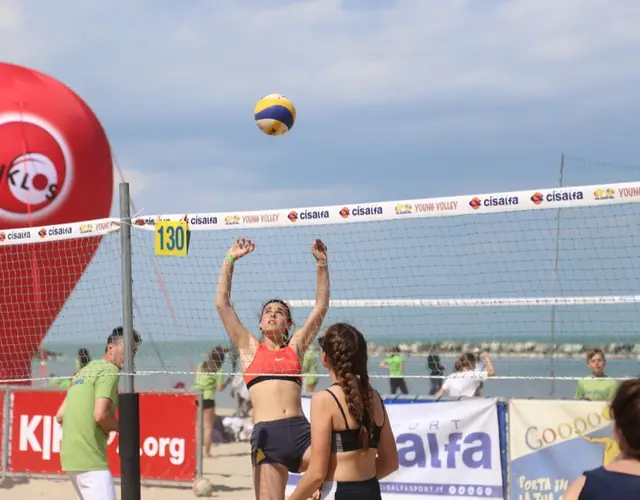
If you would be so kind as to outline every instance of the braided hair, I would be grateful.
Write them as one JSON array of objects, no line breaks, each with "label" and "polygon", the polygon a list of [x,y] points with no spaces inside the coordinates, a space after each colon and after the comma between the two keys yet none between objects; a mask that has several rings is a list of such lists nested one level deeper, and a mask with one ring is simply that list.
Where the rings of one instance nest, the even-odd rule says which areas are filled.
[{"label": "braided hair", "polygon": [[325,335],[319,339],[319,344],[326,355],[329,367],[333,370],[337,378],[337,382],[343,391],[346,399],[348,411],[360,426],[360,440],[364,450],[368,449],[371,430],[373,426],[373,401],[368,372],[368,356],[366,342],[362,333],[353,326],[346,323],[337,323],[330,326],[326,331]]}]

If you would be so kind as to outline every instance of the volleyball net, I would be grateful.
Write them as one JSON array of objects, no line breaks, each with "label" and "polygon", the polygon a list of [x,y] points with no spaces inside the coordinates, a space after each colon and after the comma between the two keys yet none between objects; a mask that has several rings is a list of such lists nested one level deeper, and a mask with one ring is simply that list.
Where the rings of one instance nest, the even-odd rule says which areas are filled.
[{"label": "volleyball net", "polygon": [[[640,183],[615,184],[458,196],[440,198],[245,212],[143,216],[131,220],[135,327],[145,343],[136,360],[137,374],[164,377],[162,384],[190,383],[193,372],[215,346],[231,347],[214,304],[218,274],[227,250],[239,236],[254,240],[257,250],[235,264],[231,301],[243,324],[257,335],[261,306],[273,297],[285,300],[292,306],[294,323],[302,326],[315,301],[316,268],[310,245],[319,238],[328,246],[332,301],[323,328],[337,321],[351,322],[365,334],[370,344],[370,371],[375,378],[390,376],[379,365],[395,345],[404,353],[406,378],[429,378],[425,360],[427,352],[438,352],[447,366],[462,352],[478,349],[501,359],[496,365],[499,378],[574,379],[582,375],[564,363],[543,364],[541,359],[577,358],[583,368],[586,349],[601,346],[610,357],[631,358],[638,354],[636,325],[640,319],[639,271],[637,264],[640,253]],[[2,238],[4,350],[0,362],[4,367],[33,358],[33,378],[39,374],[40,341],[48,333],[43,350],[62,351],[67,361],[74,358],[78,347],[90,346],[97,358],[111,329],[122,322],[119,220],[106,220],[45,228],[46,239],[35,229],[4,231]],[[157,221],[185,221],[190,234],[187,257],[156,256]],[[42,274],[57,269],[46,281],[57,293],[57,309],[41,298]],[[230,365],[231,350],[224,365],[225,374],[241,370],[240,364]],[[632,365],[619,364],[618,375],[635,375]],[[51,322],[31,312],[50,308]],[[71,370],[70,363],[59,361],[60,370]],[[49,363],[45,377],[50,377],[56,363]]]}]

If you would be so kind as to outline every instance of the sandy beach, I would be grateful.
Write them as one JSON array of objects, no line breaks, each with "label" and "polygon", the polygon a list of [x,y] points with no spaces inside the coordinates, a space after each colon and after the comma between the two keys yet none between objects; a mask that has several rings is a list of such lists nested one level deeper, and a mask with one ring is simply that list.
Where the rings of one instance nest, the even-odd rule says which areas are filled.
[{"label": "sandy beach", "polygon": [[[215,488],[212,498],[224,500],[250,500],[254,498],[253,492],[250,457],[250,443],[231,443],[218,445],[213,448],[214,457],[204,460],[204,475],[211,481]],[[0,497],[4,500],[21,500],[43,498],[53,498],[61,500],[75,500],[75,494],[68,480],[59,478],[43,479],[18,479],[6,478],[5,482],[0,484]],[[191,488],[163,487],[142,487],[142,500],[183,500],[196,498]],[[121,498],[120,485],[116,484],[118,499]]]}]

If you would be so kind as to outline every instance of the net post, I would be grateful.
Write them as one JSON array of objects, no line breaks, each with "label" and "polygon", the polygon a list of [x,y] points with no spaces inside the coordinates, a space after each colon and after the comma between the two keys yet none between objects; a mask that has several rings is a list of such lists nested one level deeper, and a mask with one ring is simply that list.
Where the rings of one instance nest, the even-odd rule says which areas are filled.
[{"label": "net post", "polygon": [[196,477],[199,478],[203,477],[203,439],[204,435],[203,418],[203,401],[204,403],[203,393],[200,391],[197,396],[198,403],[196,421],[197,426],[196,431]]},{"label": "net post", "polygon": [[11,402],[10,398],[12,397],[11,390],[7,388],[4,390],[3,407],[3,419],[0,423],[2,430],[2,455],[0,458],[0,484],[5,481],[8,470],[9,462],[10,430],[10,420]]},{"label": "net post", "polygon": [[134,388],[134,352],[133,315],[132,266],[131,227],[129,183],[119,183],[119,191],[122,281],[123,325],[124,359],[124,391],[119,396],[119,429],[121,476],[121,500],[141,500],[140,451],[140,430],[139,397]]}]

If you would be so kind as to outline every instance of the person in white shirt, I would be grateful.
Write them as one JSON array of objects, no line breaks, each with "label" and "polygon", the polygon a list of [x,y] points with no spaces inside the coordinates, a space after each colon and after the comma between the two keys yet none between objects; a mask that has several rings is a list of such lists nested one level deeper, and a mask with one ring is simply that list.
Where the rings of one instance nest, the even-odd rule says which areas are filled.
[{"label": "person in white shirt", "polygon": [[435,396],[439,398],[447,394],[452,397],[475,397],[479,388],[486,379],[495,375],[493,364],[489,358],[488,353],[484,353],[480,356],[483,362],[483,370],[476,369],[476,356],[472,353],[464,353],[456,363],[456,370],[446,378],[441,389]]}]

